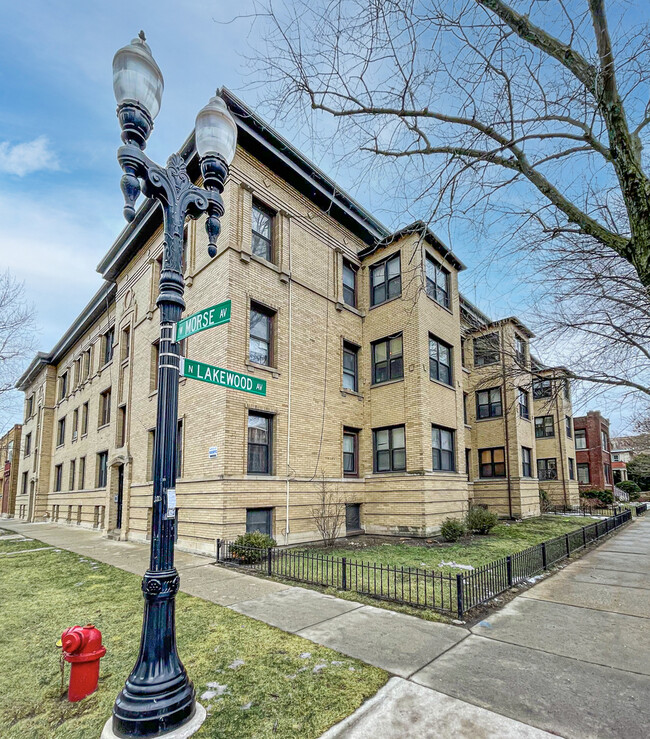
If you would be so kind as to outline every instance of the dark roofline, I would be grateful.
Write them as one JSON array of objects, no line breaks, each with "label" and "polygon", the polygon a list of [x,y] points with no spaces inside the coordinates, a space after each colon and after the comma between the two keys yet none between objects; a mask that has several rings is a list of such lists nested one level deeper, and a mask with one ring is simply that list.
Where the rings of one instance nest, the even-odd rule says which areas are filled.
[{"label": "dark roofline", "polygon": [[24,391],[26,388],[40,372],[41,367],[48,364],[50,355],[43,352],[38,352],[25,371],[20,377],[15,384],[16,389]]},{"label": "dark roofline", "polygon": [[374,253],[379,249],[395,242],[401,238],[413,234],[418,234],[422,236],[426,242],[432,246],[459,271],[465,270],[466,266],[456,256],[435,234],[423,221],[416,221],[392,233],[377,241],[361,251],[358,256],[362,259]]}]

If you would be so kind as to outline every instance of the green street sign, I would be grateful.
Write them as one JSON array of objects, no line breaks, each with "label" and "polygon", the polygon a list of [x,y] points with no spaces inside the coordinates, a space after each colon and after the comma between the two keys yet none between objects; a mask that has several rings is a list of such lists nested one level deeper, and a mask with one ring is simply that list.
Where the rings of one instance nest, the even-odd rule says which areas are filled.
[{"label": "green street sign", "polygon": [[231,299],[223,302],[195,313],[179,321],[175,325],[175,329],[174,342],[178,342],[189,336],[200,332],[229,322],[231,317]]},{"label": "green street sign", "polygon": [[259,379],[248,375],[213,366],[194,360],[180,357],[180,376],[201,381],[266,397],[266,380]]}]

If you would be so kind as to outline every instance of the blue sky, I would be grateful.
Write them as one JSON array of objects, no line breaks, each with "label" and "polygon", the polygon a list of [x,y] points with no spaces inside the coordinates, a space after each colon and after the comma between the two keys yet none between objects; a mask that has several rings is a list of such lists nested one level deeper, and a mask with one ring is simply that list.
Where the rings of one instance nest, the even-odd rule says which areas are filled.
[{"label": "blue sky", "polygon": [[[161,162],[180,146],[193,127],[195,115],[219,86],[226,85],[255,108],[262,92],[250,87],[251,71],[242,52],[251,42],[251,21],[244,18],[225,25],[214,20],[247,14],[251,0],[236,3],[200,0],[142,0],[136,3],[119,0],[101,3],[55,0],[5,4],[0,31],[0,222],[0,269],[8,268],[26,284],[27,298],[37,307],[39,349],[50,350],[102,282],[95,267],[123,227],[120,171],[115,154],[120,139],[112,89],[111,60],[116,49],[125,44],[143,28],[165,78],[163,104],[148,146],[148,155]],[[455,234],[454,247],[469,269],[461,276],[464,294],[495,318],[527,310],[526,286],[516,287],[513,278],[498,261],[485,265],[492,244],[463,244],[463,233]],[[303,132],[286,130],[279,129],[346,189],[385,221],[371,183],[357,183],[353,173],[337,167],[310,145]],[[604,401],[601,405],[621,432],[624,428],[624,410]],[[20,418],[19,412],[14,419],[0,419],[0,426]]]}]

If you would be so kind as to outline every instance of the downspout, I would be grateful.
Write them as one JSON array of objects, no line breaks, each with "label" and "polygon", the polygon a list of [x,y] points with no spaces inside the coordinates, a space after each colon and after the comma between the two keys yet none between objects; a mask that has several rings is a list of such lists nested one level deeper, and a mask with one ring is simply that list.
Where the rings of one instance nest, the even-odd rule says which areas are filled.
[{"label": "downspout", "polygon": [[288,233],[288,266],[289,270],[288,287],[288,390],[287,413],[287,434],[286,457],[286,505],[285,538],[285,544],[289,544],[290,524],[290,436],[291,431],[292,365],[292,272],[291,249],[291,219],[287,219],[288,223],[287,227]]},{"label": "downspout", "polygon": [[[513,519],[512,500],[512,490],[510,466],[510,445],[508,421],[507,422],[508,412],[506,398],[506,376],[505,351],[501,351],[502,368],[503,396],[502,408],[504,415],[504,426],[506,450],[505,458],[506,466],[506,474],[508,497],[509,518]],[[503,329],[500,334],[502,345],[505,340]]]},{"label": "downspout", "polygon": [[567,490],[567,485],[564,464],[565,457],[563,447],[563,436],[565,432],[564,425],[561,418],[559,404],[558,394],[556,392],[555,397],[555,401],[556,413],[558,421],[558,436],[560,453],[560,457],[562,476],[562,482],[564,503],[565,507],[568,505]]}]

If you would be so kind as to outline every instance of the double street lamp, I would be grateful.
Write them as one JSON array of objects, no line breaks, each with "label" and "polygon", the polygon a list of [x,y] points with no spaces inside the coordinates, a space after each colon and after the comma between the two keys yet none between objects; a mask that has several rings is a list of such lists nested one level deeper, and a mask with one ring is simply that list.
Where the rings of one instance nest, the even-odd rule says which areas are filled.
[{"label": "double street lamp", "polygon": [[236,149],[237,126],[218,92],[196,116],[195,137],[204,187],[196,187],[188,176],[185,162],[179,154],[172,154],[164,168],[145,156],[144,149],[160,107],[164,85],[162,74],[141,31],[138,37],[116,53],[113,62],[113,84],[123,144],[116,155],[124,173],[120,182],[125,201],[124,216],[129,223],[135,218],[135,204],[140,194],[159,202],[162,207],[164,228],[163,258],[157,303],[160,315],[160,346],[158,372],[157,415],[153,467],[153,501],[150,564],[143,578],[144,612],[140,650],[135,666],[115,702],[112,716],[104,730],[105,737],[153,737],[182,728],[183,737],[196,730],[205,716],[205,710],[196,703],[194,687],[178,655],[175,630],[175,597],[179,587],[179,576],[174,566],[175,490],[176,477],[179,367],[179,345],[173,341],[173,326],[180,318],[185,305],[182,260],[184,223],[187,216],[196,218],[205,213],[210,257],[216,256],[216,242],[224,209],[221,193]]}]

